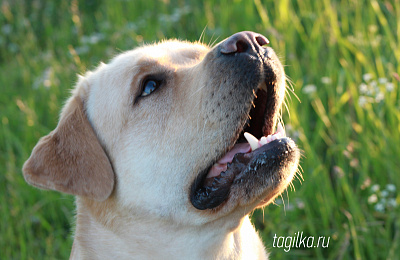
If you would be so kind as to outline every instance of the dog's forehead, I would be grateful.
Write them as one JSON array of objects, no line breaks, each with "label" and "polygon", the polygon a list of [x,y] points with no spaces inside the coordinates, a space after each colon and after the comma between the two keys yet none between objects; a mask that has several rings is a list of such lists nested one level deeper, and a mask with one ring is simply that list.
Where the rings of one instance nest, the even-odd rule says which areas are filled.
[{"label": "dog's forehead", "polygon": [[140,56],[139,60],[147,59],[151,59],[155,60],[159,63],[167,63],[179,66],[182,65],[187,65],[202,59],[209,50],[207,46],[201,43],[197,42],[190,42],[174,40],[170,40],[168,41],[164,41],[160,43],[152,45],[148,45],[141,48],[137,53],[138,56]]}]

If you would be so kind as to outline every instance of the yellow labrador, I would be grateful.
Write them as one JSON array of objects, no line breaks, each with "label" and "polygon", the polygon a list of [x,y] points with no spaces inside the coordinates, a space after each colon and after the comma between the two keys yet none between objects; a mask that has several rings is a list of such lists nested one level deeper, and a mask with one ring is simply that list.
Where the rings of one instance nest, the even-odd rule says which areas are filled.
[{"label": "yellow labrador", "polygon": [[267,255],[260,239],[247,216],[257,207],[265,206],[288,187],[297,169],[299,158],[299,150],[291,139],[286,137],[281,126],[275,131],[285,90],[285,74],[282,66],[272,49],[264,46],[269,42],[264,36],[251,32],[241,32],[231,36],[212,48],[199,43],[191,43],[174,40],[142,47],[120,54],[109,63],[100,65],[96,70],[81,77],[63,110],[57,128],[39,141],[23,168],[24,177],[28,183],[43,189],[51,189],[76,195],[77,214],[75,236],[70,259],[266,259]]}]

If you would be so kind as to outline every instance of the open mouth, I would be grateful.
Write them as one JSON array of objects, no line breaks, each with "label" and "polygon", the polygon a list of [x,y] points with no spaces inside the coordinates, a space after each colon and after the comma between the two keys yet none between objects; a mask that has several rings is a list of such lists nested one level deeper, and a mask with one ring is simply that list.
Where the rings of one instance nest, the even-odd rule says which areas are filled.
[{"label": "open mouth", "polygon": [[283,181],[284,176],[279,176],[275,178],[273,175],[289,160],[287,159],[293,151],[295,146],[292,140],[286,136],[284,129],[280,122],[274,131],[276,124],[279,105],[276,104],[275,90],[270,90],[276,86],[264,86],[258,89],[255,95],[254,104],[249,114],[249,120],[243,128],[239,136],[228,151],[217,159],[216,162],[201,173],[199,175],[192,185],[190,197],[191,202],[194,207],[201,210],[216,208],[225,202],[228,198],[231,190],[233,186],[247,183],[262,182],[259,184],[266,188],[267,184],[266,178],[274,178],[275,182]]}]

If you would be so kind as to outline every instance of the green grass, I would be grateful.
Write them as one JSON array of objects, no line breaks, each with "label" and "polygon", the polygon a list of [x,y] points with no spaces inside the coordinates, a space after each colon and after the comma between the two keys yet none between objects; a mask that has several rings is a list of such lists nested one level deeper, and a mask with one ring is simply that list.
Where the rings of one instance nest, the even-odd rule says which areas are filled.
[{"label": "green grass", "polygon": [[[302,165],[304,181],[294,180],[295,191],[291,189],[272,205],[253,214],[253,219],[273,259],[393,259],[400,255],[400,103],[399,99],[400,49],[400,4],[399,0],[385,1],[282,0],[278,1],[197,1],[193,3],[182,0],[147,1],[31,1],[1,1],[0,28],[0,148],[0,259],[67,259],[72,243],[71,229],[74,209],[73,197],[53,192],[40,191],[29,186],[22,180],[21,167],[37,140],[55,127],[60,109],[76,79],[76,74],[92,69],[101,61],[107,61],[116,54],[142,44],[168,38],[198,40],[205,26],[205,42],[219,41],[240,30],[252,30],[266,35],[281,58],[299,101],[291,94],[288,100],[290,115],[285,110],[284,121],[289,131],[303,151]],[[292,236],[299,231],[308,236],[330,236],[329,248],[293,248],[288,252],[273,246],[273,236]]]}]

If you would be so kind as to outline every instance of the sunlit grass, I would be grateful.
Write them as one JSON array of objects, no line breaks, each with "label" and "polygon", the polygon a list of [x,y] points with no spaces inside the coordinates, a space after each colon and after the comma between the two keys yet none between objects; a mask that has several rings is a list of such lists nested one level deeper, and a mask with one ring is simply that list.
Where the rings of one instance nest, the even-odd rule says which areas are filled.
[{"label": "sunlit grass", "polygon": [[[179,1],[28,1],[13,0],[1,2],[0,29],[0,118],[1,122],[0,135],[0,194],[0,259],[67,259],[72,244],[71,227],[73,220],[73,197],[52,192],[43,192],[25,185],[20,169],[37,140],[55,127],[60,109],[76,79],[76,74],[92,69],[101,61],[106,61],[121,52],[145,43],[167,38],[198,40],[204,28],[204,42],[218,41],[238,31],[251,30],[265,34],[284,64],[300,102],[292,95],[288,100],[291,115],[284,111],[284,121],[289,134],[295,138],[303,153],[302,165],[304,182],[294,181],[295,191],[290,190],[280,199],[263,211],[254,212],[253,219],[274,259],[324,259],[395,259],[400,253],[400,159],[400,104],[399,100],[400,68],[400,5],[398,1],[303,1],[297,0],[275,1],[201,1],[191,4]],[[272,248],[273,235],[288,236],[300,231],[315,236],[331,236],[329,248],[293,248],[287,253],[281,248]]]}]

